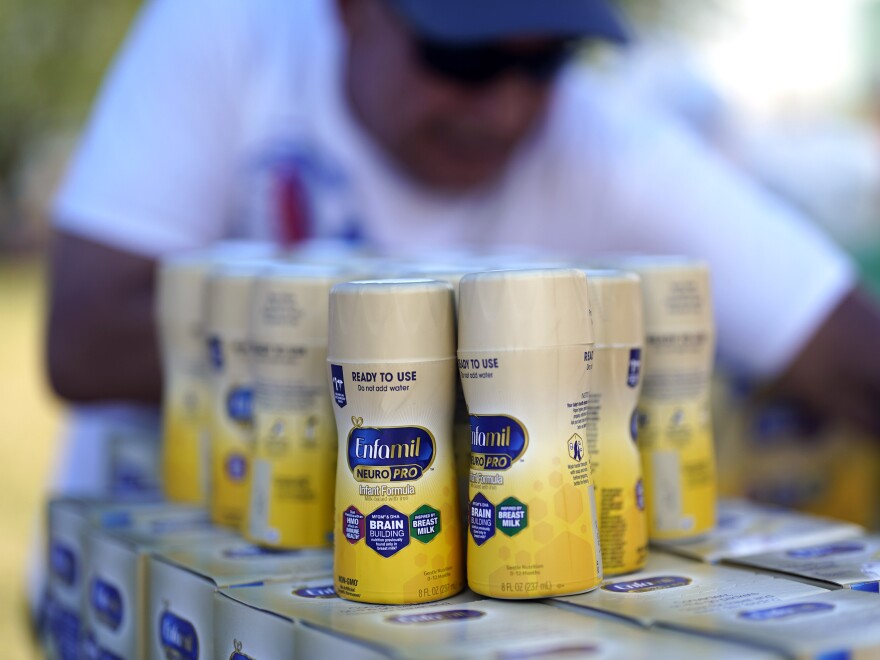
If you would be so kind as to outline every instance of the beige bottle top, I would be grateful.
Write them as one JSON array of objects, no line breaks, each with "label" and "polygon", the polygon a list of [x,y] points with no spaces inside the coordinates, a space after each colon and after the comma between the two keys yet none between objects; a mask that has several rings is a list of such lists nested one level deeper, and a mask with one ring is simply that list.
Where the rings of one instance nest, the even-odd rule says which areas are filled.
[{"label": "beige bottle top", "polygon": [[265,341],[289,344],[294,343],[326,346],[328,334],[328,315],[330,290],[335,284],[349,280],[343,270],[325,266],[279,263],[270,266],[256,278],[253,289],[250,318],[251,337],[256,341]]},{"label": "beige bottle top", "polygon": [[210,253],[206,251],[162,258],[158,268],[156,287],[156,319],[163,336],[171,338],[191,337],[196,338],[204,333],[204,311],[207,282],[213,264]]},{"label": "beige bottle top", "polygon": [[585,270],[587,275],[591,308],[591,314],[596,347],[637,347],[645,345],[645,334],[642,292],[640,278],[635,273],[613,270]]},{"label": "beige bottle top", "polygon": [[455,358],[455,328],[452,287],[449,283],[423,279],[398,279],[352,282],[334,285],[330,295],[328,360],[340,362],[412,362]]},{"label": "beige bottle top", "polygon": [[206,301],[206,329],[209,334],[221,334],[236,338],[245,338],[249,332],[253,288],[258,276],[274,267],[276,262],[265,260],[254,260],[215,265],[208,278]]},{"label": "beige bottle top", "polygon": [[272,258],[278,251],[278,247],[269,242],[244,240],[224,240],[202,249],[169,255],[161,258],[157,273],[156,294],[156,318],[162,329],[204,329],[205,321],[207,285],[209,276],[215,268],[241,261],[248,262]]},{"label": "beige bottle top", "polygon": [[641,278],[644,303],[646,332],[653,335],[659,331],[689,330],[697,328],[709,331],[714,328],[710,275],[709,267],[704,261],[680,256],[626,256],[602,260],[603,265],[637,273]]},{"label": "beige bottle top", "polygon": [[460,282],[459,319],[459,340],[458,347],[460,351],[478,351],[514,349],[528,349],[593,343],[593,333],[589,315],[589,292],[585,272],[575,269],[532,269],[528,270],[500,270],[466,275]]}]

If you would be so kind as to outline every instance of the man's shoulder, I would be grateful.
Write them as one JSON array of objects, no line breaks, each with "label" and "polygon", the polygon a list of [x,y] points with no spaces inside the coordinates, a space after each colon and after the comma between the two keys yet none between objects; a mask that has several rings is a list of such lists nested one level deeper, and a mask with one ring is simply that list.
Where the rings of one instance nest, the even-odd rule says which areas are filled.
[{"label": "man's shoulder", "polygon": [[552,112],[547,141],[558,153],[575,160],[592,157],[614,160],[649,153],[654,149],[661,149],[670,135],[680,132],[681,128],[675,119],[654,104],[641,102],[622,85],[618,84],[609,76],[582,66],[569,71],[560,82]]}]

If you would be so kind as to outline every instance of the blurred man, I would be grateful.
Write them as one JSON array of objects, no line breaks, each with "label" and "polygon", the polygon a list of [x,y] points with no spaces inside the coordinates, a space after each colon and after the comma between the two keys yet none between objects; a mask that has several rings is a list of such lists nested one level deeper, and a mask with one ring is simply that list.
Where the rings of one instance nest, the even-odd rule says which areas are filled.
[{"label": "blurred man", "polygon": [[880,313],[858,293],[851,262],[799,215],[750,184],[675,125],[628,101],[580,66],[569,66],[577,40],[626,41],[625,27],[606,1],[594,0],[157,0],[147,4],[106,84],[58,202],[48,349],[51,379],[59,395],[76,403],[159,401],[160,379],[152,314],[155,259],[162,254],[201,246],[224,237],[245,236],[292,242],[308,236],[356,241],[382,249],[417,252],[461,246],[529,245],[584,258],[602,252],[679,253],[707,258],[713,270],[720,349],[728,361],[757,377],[777,380],[782,390],[825,414],[846,416],[872,430],[880,430],[880,354],[872,345],[880,330]]}]

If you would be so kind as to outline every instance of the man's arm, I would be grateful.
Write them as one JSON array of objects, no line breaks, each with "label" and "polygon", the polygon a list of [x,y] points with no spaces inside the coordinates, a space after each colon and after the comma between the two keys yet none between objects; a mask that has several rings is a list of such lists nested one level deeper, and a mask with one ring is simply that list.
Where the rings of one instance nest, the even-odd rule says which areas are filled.
[{"label": "man's arm", "polygon": [[856,289],[845,296],[770,390],[770,394],[788,398],[823,417],[843,418],[880,437],[880,309],[877,303],[869,294]]},{"label": "man's arm", "polygon": [[154,316],[155,261],[60,231],[55,236],[51,255],[49,319],[47,344],[48,370],[52,386],[59,396],[73,402],[120,400],[158,403],[161,393],[161,373]]}]

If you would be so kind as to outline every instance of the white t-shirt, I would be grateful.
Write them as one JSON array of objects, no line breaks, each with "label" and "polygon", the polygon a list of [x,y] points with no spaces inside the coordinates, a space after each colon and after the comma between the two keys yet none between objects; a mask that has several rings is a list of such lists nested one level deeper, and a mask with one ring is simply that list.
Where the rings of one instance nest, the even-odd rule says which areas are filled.
[{"label": "white t-shirt", "polygon": [[396,170],[351,116],[342,93],[341,52],[344,44],[331,0],[153,0],[145,8],[107,82],[57,204],[57,225],[67,231],[142,255],[158,255],[232,236],[275,237],[285,217],[307,218],[312,237],[362,240],[373,246],[396,251],[521,244],[583,257],[610,252],[674,253],[703,257],[712,267],[720,352],[728,361],[756,376],[772,376],[784,367],[855,280],[849,260],[800,215],[741,176],[676,123],[578,67],[561,78],[547,125],[523,146],[503,176],[488,190],[457,197],[438,195],[416,185]]}]

